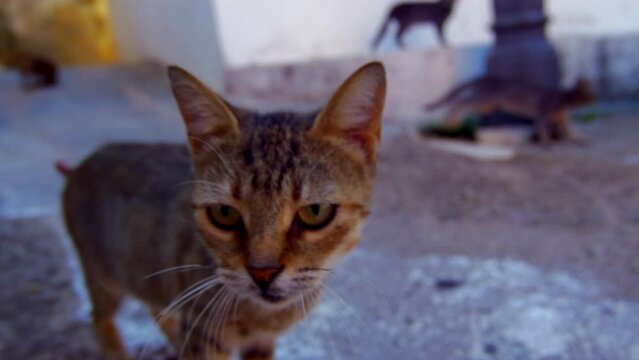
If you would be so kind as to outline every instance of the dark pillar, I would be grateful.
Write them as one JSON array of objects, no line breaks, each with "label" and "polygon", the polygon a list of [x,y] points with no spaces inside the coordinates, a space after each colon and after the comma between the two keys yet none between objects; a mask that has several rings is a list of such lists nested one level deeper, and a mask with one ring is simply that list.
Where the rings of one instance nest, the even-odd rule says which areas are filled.
[{"label": "dark pillar", "polygon": [[495,44],[488,59],[487,73],[496,77],[530,82],[547,88],[558,88],[560,79],[560,73],[557,54],[545,35],[545,26],[547,22],[543,7],[543,0],[494,0],[494,7],[495,21],[493,28],[496,38]]}]

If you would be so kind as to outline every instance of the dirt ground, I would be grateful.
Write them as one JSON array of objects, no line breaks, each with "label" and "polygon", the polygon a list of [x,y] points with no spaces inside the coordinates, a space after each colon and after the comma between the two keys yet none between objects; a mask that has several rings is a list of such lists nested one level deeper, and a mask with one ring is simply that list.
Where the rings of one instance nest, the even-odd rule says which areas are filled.
[{"label": "dirt ground", "polygon": [[[367,230],[370,240],[366,246],[407,257],[417,254],[463,254],[474,257],[520,259],[546,269],[558,269],[596,276],[605,284],[610,295],[639,301],[639,115],[625,114],[606,118],[594,124],[576,126],[590,141],[587,147],[563,144],[542,148],[535,146],[522,147],[514,160],[503,162],[482,162],[440,152],[428,146],[428,140],[415,135],[404,135],[389,139],[384,144],[380,160],[380,174],[373,214]],[[402,239],[401,245],[390,239]]]},{"label": "dirt ground", "polygon": [[[277,355],[283,359],[619,359],[639,359],[639,132],[639,111],[621,109],[604,118],[576,127],[591,141],[587,148],[564,144],[547,147],[523,146],[512,161],[480,162],[437,150],[405,124],[387,123],[380,158],[379,176],[371,215],[361,244],[335,274],[323,301],[310,318],[281,339]],[[183,132],[160,72],[146,71],[80,71],[65,74],[65,85],[55,91],[26,95],[10,86],[12,80],[7,74],[0,76],[0,329],[0,359],[97,359],[87,314],[89,305],[82,290],[82,281],[58,213],[61,179],[50,169],[54,159],[75,161],[103,142],[118,139],[145,141],[181,141]],[[134,354],[148,343],[153,344],[141,359],[165,358],[161,340],[140,308],[132,304],[121,317],[121,327]]]}]

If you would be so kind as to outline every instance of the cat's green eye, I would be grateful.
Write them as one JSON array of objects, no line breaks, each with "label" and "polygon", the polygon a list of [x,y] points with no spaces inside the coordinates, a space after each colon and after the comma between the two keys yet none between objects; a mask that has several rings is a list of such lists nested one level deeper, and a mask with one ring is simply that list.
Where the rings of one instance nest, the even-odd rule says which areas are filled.
[{"label": "cat's green eye", "polygon": [[337,205],[329,204],[312,204],[300,208],[298,212],[298,219],[302,226],[312,230],[321,228],[329,224],[334,218],[336,213]]},{"label": "cat's green eye", "polygon": [[206,211],[209,221],[214,225],[221,229],[230,231],[240,229],[242,225],[242,217],[239,211],[232,207],[227,205],[221,204],[214,204],[207,207]]}]

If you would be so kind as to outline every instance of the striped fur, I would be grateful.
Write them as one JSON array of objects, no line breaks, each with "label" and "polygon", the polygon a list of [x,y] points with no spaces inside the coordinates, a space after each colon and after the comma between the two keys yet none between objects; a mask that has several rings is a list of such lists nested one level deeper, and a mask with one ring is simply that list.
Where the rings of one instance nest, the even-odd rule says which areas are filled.
[{"label": "striped fur", "polygon": [[[355,72],[336,92],[325,108],[316,113],[300,114],[285,112],[261,114],[233,107],[187,72],[173,66],[169,71],[173,91],[186,126],[189,146],[162,144],[112,144],[98,150],[69,174],[64,195],[64,207],[67,226],[80,256],[93,305],[93,315],[97,336],[105,358],[123,360],[126,356],[112,318],[124,296],[133,295],[148,304],[180,357],[187,359],[227,359],[234,350],[240,351],[243,359],[272,359],[277,336],[306,315],[319,299],[323,280],[337,262],[357,244],[368,210],[374,177],[385,89],[385,74],[380,63],[372,63]],[[327,226],[311,230],[300,225],[298,211],[309,204],[331,204],[336,211]],[[210,212],[215,203],[230,206],[241,214],[242,224],[233,230],[223,229],[212,222]],[[261,289],[251,269],[273,269],[279,271],[267,290]]]}]

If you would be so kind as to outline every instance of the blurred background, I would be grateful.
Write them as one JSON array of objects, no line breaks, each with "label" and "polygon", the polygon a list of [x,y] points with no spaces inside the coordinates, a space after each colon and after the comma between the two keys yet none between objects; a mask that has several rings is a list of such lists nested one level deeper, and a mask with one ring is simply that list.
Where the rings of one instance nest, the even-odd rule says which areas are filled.
[{"label": "blurred background", "polygon": [[[366,61],[381,60],[387,68],[389,84],[378,178],[372,213],[361,244],[334,275],[320,307],[279,342],[278,359],[639,359],[639,14],[637,0],[462,0],[424,1],[404,12],[397,0],[0,0],[0,359],[98,359],[88,315],[90,309],[77,261],[60,217],[59,200],[63,179],[53,168],[59,159],[72,166],[101,145],[110,141],[184,142],[184,129],[168,87],[164,68],[170,63],[185,67],[233,103],[265,111],[280,108],[307,109],[320,106],[345,77]],[[506,89],[523,89],[520,96],[558,103],[557,113],[576,137],[561,136],[546,144],[529,141],[542,114],[476,110],[459,116],[457,125],[442,123],[446,113],[424,108],[455,88],[481,76],[507,83]],[[162,359],[171,354],[143,307],[132,301],[124,310],[119,322],[132,353],[143,359]],[[593,97],[582,103],[570,103],[570,91],[579,78],[587,81]],[[505,98],[504,90],[484,85],[476,93]],[[443,39],[438,36],[436,24],[442,24]],[[479,95],[479,104],[491,97]]]}]

